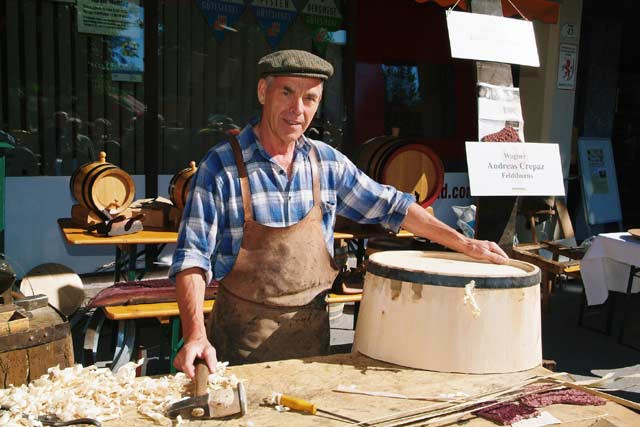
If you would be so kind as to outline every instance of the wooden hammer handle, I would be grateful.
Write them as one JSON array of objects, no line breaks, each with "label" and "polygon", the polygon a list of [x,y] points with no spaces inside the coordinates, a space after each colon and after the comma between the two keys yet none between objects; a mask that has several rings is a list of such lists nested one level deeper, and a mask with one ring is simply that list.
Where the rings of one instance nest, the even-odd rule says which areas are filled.
[{"label": "wooden hammer handle", "polygon": [[203,359],[197,359],[194,361],[195,373],[195,379],[194,377],[195,385],[195,396],[200,396],[204,395],[208,393],[208,377],[210,373],[208,366]]}]

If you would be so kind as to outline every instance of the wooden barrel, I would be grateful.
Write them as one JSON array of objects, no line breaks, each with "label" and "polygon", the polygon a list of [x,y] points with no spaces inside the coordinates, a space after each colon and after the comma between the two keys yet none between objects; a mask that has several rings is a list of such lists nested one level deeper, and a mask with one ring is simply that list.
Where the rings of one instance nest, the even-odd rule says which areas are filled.
[{"label": "wooden barrel", "polygon": [[196,162],[191,161],[188,168],[183,169],[174,175],[171,180],[169,185],[168,192],[171,200],[175,207],[183,210],[190,191],[191,183],[192,178],[197,170]]},{"label": "wooden barrel", "polygon": [[444,168],[441,160],[434,151],[416,139],[402,138],[387,136],[370,139],[361,147],[357,156],[356,165],[373,179],[381,183],[390,185],[402,191],[412,194],[416,197],[416,201],[424,207],[431,205],[440,194],[444,180]]},{"label": "wooden barrel", "polygon": [[476,374],[516,372],[536,367],[542,363],[541,342],[539,268],[529,263],[511,260],[506,266],[477,261],[458,253],[430,251],[387,251],[373,254],[368,262],[363,295],[355,334],[354,349],[369,357],[404,366],[446,372],[472,373]]},{"label": "wooden barrel", "polygon": [[47,373],[48,369],[59,364],[60,369],[73,366],[74,362],[73,347],[69,324],[64,318],[49,306],[29,310],[33,316],[29,321],[28,329],[18,332],[0,336],[0,388],[5,388],[11,385],[17,386],[28,383]]},{"label": "wooden barrel", "polygon": [[135,194],[135,185],[130,175],[122,169],[111,163],[106,162],[106,152],[100,152],[98,161],[87,163],[75,170],[70,179],[70,191],[77,201],[82,205],[96,212],[107,210],[112,215],[116,215],[124,211],[133,201]]}]

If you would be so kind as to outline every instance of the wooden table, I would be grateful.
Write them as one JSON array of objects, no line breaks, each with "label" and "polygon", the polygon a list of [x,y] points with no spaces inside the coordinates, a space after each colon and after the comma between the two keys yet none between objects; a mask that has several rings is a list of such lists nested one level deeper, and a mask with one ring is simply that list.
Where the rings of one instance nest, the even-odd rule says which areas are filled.
[{"label": "wooden table", "polygon": [[127,280],[135,280],[136,276],[137,245],[146,245],[157,244],[176,243],[178,237],[178,233],[174,231],[167,231],[145,230],[132,234],[108,237],[99,236],[84,229],[75,226],[69,218],[58,219],[58,223],[64,238],[66,242],[72,245],[112,245],[116,247],[115,282],[120,280],[123,253],[128,258],[127,272]]},{"label": "wooden table", "polygon": [[[410,369],[373,360],[358,354],[340,354],[330,356],[245,365],[229,368],[238,378],[246,380],[249,403],[248,413],[243,417],[224,421],[214,420],[190,422],[189,426],[242,426],[253,425],[257,427],[303,426],[344,426],[348,424],[321,416],[306,415],[291,411],[278,412],[272,408],[259,405],[263,398],[268,398],[274,390],[309,400],[319,408],[330,411],[361,421],[370,421],[376,418],[427,407],[435,402],[339,393],[331,391],[339,385],[354,386],[361,390],[393,392],[408,395],[438,395],[444,393],[462,392],[472,395],[497,389],[540,375],[551,373],[542,367],[527,371],[509,374],[479,375],[452,374]],[[553,405],[543,409],[571,427],[583,427],[592,426],[598,418],[604,418],[618,427],[640,426],[640,415],[612,401],[603,406]],[[124,418],[102,424],[106,427],[122,426],[139,427],[148,425],[149,421],[139,416],[134,408],[123,408]],[[495,426],[492,422],[474,417],[463,425],[470,427]]]}]

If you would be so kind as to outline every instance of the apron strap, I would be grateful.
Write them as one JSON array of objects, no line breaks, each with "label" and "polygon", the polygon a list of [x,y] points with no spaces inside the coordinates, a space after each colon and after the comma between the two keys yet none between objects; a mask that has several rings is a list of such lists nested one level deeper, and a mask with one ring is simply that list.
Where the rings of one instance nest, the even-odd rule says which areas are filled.
[{"label": "apron strap", "polygon": [[309,152],[309,156],[311,168],[312,177],[313,193],[314,205],[318,205],[321,201],[320,190],[320,181],[318,169],[319,169],[319,162],[316,147],[312,144]]},{"label": "apron strap", "polygon": [[249,220],[253,220],[253,212],[251,202],[251,192],[246,168],[239,142],[234,135],[230,135],[230,144],[233,151],[240,181],[242,201],[243,201],[243,205],[245,221]]}]

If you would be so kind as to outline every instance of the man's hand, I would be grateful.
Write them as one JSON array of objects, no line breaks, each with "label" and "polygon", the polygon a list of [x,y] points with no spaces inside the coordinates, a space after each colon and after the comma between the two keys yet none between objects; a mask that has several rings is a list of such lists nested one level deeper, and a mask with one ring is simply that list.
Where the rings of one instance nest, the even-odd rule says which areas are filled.
[{"label": "man's hand", "polygon": [[214,372],[216,368],[217,364],[216,350],[206,338],[204,338],[186,342],[180,350],[174,360],[173,364],[176,369],[183,372],[188,376],[193,379],[195,375],[195,371],[194,362],[196,358],[204,359],[209,368],[210,372]]},{"label": "man's hand", "polygon": [[487,260],[496,264],[503,264],[507,263],[509,259],[507,254],[495,242],[489,241],[484,241],[472,239],[469,239],[467,243],[463,246],[462,253],[476,259]]},{"label": "man's hand", "polygon": [[468,238],[434,217],[418,204],[414,203],[409,207],[408,212],[402,225],[403,228],[417,235],[438,243],[449,248],[479,260],[486,260],[498,264],[504,264],[508,262],[508,256],[496,243],[489,241],[482,241]]}]

